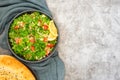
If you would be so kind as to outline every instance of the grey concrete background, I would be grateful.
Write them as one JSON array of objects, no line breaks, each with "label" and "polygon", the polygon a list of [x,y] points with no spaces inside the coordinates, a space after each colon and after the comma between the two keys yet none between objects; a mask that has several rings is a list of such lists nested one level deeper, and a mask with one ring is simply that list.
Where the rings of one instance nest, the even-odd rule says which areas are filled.
[{"label": "grey concrete background", "polygon": [[49,7],[60,30],[60,41],[58,46],[58,50],[61,57],[65,64],[66,70],[65,80],[120,80],[120,0],[46,0]]}]

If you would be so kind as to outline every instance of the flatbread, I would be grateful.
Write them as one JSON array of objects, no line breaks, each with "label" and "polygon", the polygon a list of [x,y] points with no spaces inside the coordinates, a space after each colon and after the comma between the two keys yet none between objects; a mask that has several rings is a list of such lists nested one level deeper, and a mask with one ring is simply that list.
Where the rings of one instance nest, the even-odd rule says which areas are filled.
[{"label": "flatbread", "polygon": [[7,55],[0,55],[0,80],[35,80],[35,78],[29,69],[24,65],[16,59],[14,57]]}]

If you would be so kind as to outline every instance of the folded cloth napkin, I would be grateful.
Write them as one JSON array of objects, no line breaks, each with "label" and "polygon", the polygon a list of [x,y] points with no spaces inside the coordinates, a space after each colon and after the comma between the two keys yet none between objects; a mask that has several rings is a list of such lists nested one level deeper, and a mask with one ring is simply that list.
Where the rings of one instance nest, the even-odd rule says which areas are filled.
[{"label": "folded cloth napkin", "polygon": [[[6,54],[4,53],[7,52],[11,55],[11,53],[9,51],[7,41],[7,29],[11,20],[19,13],[24,11],[33,9],[34,10],[39,10],[47,14],[52,17],[52,16],[48,8],[45,0],[0,0],[0,53]],[[61,59],[60,59],[57,51],[55,51],[54,55],[53,55],[48,59],[42,62],[38,63],[28,63],[22,62],[31,69],[35,75],[37,79],[38,80],[64,80],[64,75],[65,71],[64,64]]]}]

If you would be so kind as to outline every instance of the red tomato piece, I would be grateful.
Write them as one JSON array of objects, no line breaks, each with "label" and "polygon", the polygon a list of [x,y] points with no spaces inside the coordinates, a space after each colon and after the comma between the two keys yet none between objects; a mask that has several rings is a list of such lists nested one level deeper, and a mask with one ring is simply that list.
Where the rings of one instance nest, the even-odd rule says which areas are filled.
[{"label": "red tomato piece", "polygon": [[46,46],[45,50],[46,54],[47,57],[50,53],[50,48]]},{"label": "red tomato piece", "polygon": [[43,25],[43,29],[45,30],[48,30],[48,25]]},{"label": "red tomato piece", "polygon": [[47,50],[46,52],[46,56],[48,56],[50,54],[50,50]]},{"label": "red tomato piece", "polygon": [[48,42],[47,47],[53,48],[51,47],[54,47],[54,44],[49,43]]},{"label": "red tomato piece", "polygon": [[33,46],[31,46],[31,50],[34,51],[35,51],[35,47]]},{"label": "red tomato piece", "polygon": [[14,28],[15,30],[19,29],[19,26],[15,26]]},{"label": "red tomato piece", "polygon": [[46,37],[44,37],[43,41],[46,42],[48,41],[48,38]]},{"label": "red tomato piece", "polygon": [[30,37],[30,40],[28,40],[32,43],[36,42],[35,41],[35,38],[34,37]]},{"label": "red tomato piece", "polygon": [[40,20],[38,20],[38,24],[36,25],[41,26],[42,25],[42,21]]},{"label": "red tomato piece", "polygon": [[15,38],[15,40],[16,44],[17,44],[21,43],[22,39],[20,38]]}]

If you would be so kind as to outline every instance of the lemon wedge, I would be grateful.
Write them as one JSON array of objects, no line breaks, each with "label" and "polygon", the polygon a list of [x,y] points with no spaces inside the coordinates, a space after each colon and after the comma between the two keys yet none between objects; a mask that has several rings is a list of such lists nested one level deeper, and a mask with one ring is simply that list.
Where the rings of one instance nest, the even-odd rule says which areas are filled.
[{"label": "lemon wedge", "polygon": [[48,41],[52,41],[56,39],[57,37],[58,36],[54,36],[51,32],[48,36]]},{"label": "lemon wedge", "polygon": [[56,39],[58,35],[56,26],[55,25],[52,19],[49,24],[49,28],[50,34],[48,36],[48,41],[51,41]]},{"label": "lemon wedge", "polygon": [[51,34],[55,36],[58,36],[57,29],[52,19],[49,24],[49,29]]}]

